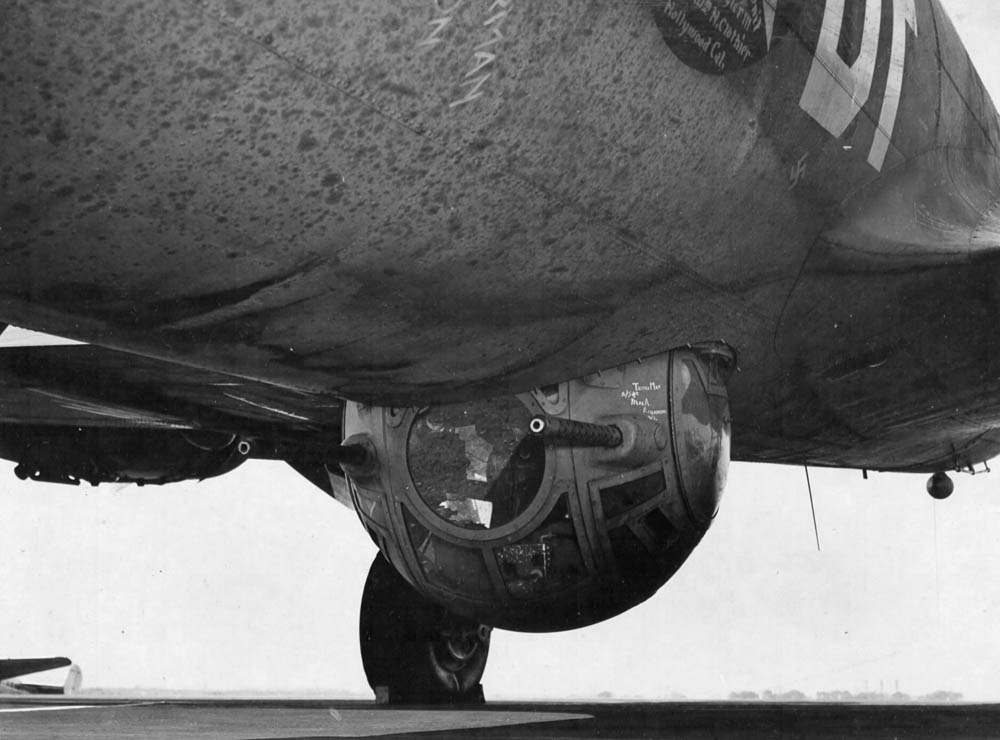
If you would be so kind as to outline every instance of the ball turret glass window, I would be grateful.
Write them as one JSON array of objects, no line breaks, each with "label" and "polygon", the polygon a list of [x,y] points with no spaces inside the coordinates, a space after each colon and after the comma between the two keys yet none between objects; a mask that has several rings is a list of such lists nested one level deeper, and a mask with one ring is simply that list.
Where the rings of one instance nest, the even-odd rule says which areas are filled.
[{"label": "ball turret glass window", "polygon": [[539,491],[545,468],[545,448],[542,440],[528,434],[531,412],[518,398],[511,396],[472,403],[431,407],[417,415],[409,433],[407,452],[410,475],[421,499],[441,518],[455,525],[471,529],[491,529],[512,521],[527,509]]}]

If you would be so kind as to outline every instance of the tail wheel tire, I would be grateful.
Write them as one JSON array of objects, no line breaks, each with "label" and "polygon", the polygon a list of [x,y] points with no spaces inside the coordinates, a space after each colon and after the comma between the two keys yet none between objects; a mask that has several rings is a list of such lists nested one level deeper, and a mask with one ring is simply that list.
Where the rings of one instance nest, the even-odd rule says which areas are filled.
[{"label": "tail wheel tire", "polygon": [[380,553],[370,568],[362,598],[359,631],[362,660],[368,682],[380,702],[399,703],[477,703],[482,701],[481,677],[485,669],[490,643],[490,628],[455,616],[423,598]]}]

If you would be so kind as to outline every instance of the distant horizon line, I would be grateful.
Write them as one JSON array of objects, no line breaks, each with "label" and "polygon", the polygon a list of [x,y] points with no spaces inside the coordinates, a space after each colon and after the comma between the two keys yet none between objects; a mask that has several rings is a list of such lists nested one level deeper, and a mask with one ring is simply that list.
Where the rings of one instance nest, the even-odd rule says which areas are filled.
[{"label": "distant horizon line", "polygon": [[[822,690],[809,695],[802,691],[803,698],[788,698],[794,691],[730,692],[730,696],[689,696],[677,691],[662,695],[615,694],[606,690],[595,694],[577,693],[555,696],[521,695],[503,693],[493,694],[486,685],[487,702],[550,702],[633,703],[637,702],[680,703],[838,704],[845,703],[872,704],[943,704],[968,705],[1000,703],[1000,697],[992,699],[965,699],[961,692],[942,690],[920,695],[909,695],[902,692],[894,693],[862,692],[857,694],[843,690]],[[330,688],[246,689],[218,689],[133,687],[83,687],[75,696],[84,698],[88,696],[101,697],[139,695],[145,698],[202,697],[223,698],[315,698],[369,701],[375,702],[370,691]],[[956,696],[960,698],[933,700],[935,694]],[[819,698],[825,694],[845,694],[844,698]],[[757,694],[756,698],[740,694]]]}]

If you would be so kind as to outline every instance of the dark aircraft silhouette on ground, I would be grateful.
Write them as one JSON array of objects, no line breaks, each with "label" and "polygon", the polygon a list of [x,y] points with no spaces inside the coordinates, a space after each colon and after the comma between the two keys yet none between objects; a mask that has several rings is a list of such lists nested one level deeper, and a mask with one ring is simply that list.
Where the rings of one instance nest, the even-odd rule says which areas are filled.
[{"label": "dark aircraft silhouette on ground", "polygon": [[[72,694],[78,691],[82,682],[82,673],[79,667],[73,664],[70,659],[62,657],[26,659],[0,659],[0,694]],[[27,683],[11,680],[21,676],[46,671],[66,666],[70,668],[66,680],[62,686],[54,686]]]},{"label": "dark aircraft silhouette on ground", "polygon": [[1000,452],[1000,180],[998,115],[937,0],[666,0],[656,3],[483,0],[274,4],[245,0],[10,3],[3,28],[0,321],[86,344],[8,347],[0,352],[0,456],[16,461],[18,476],[43,481],[164,483],[224,474],[249,457],[281,459],[357,513],[379,549],[362,604],[362,651],[369,682],[384,700],[476,699],[492,626],[529,631],[568,629],[608,618],[649,597],[680,567],[712,522],[732,459],[929,473],[932,496],[951,492],[946,471],[970,470]]}]

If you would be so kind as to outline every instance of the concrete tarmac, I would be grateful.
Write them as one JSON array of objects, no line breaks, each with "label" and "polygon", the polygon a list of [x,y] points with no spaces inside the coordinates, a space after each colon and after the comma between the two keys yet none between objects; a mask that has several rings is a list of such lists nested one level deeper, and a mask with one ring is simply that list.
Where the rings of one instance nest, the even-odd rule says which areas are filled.
[{"label": "concrete tarmac", "polygon": [[66,739],[246,740],[361,737],[573,739],[580,738],[727,740],[731,738],[805,739],[882,738],[889,740],[908,738],[1000,738],[1000,705],[899,705],[726,703],[588,704],[527,704],[493,703],[473,708],[386,708],[363,702],[325,701],[103,701],[37,700],[6,700],[0,703],[0,737],[4,740]]}]

